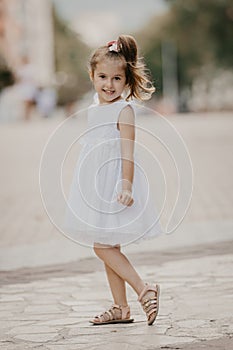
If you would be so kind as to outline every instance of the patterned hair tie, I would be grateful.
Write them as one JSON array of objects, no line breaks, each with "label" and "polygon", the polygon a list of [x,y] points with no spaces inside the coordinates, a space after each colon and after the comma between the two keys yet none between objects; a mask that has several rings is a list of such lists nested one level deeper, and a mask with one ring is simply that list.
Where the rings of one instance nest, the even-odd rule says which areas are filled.
[{"label": "patterned hair tie", "polygon": [[118,46],[118,41],[116,40],[114,40],[107,43],[107,44],[109,51],[118,52],[120,51],[119,44]]}]

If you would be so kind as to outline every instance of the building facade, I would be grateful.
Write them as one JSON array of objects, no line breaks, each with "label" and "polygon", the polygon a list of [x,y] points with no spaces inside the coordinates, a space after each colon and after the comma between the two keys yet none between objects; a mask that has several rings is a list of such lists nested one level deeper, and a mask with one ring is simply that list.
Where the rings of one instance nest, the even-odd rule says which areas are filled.
[{"label": "building facade", "polygon": [[23,57],[27,57],[35,68],[35,79],[37,83],[43,86],[51,85],[54,80],[54,45],[53,32],[52,5],[50,0],[0,0],[0,50],[2,55],[9,66],[13,71],[17,71],[20,66]]}]

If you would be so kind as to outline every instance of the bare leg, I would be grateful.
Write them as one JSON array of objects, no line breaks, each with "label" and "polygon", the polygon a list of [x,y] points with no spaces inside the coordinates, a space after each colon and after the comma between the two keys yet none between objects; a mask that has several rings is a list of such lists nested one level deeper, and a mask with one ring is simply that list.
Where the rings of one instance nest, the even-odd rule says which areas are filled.
[{"label": "bare leg", "polygon": [[[117,247],[109,247],[107,248],[103,246],[99,245],[95,245],[94,250],[97,256],[109,267],[124,281],[126,281],[135,291],[139,295],[145,286],[145,284],[140,277],[127,258]],[[116,281],[116,277],[114,277],[115,283]]]},{"label": "bare leg", "polygon": [[[94,251],[99,258],[104,261],[107,274],[114,299],[116,304],[123,305],[124,298],[127,304],[127,301],[125,291],[125,286],[124,282],[127,282],[135,291],[139,296],[138,300],[140,301],[147,316],[148,325],[152,325],[157,315],[158,311],[158,300],[159,286],[150,286],[144,283],[125,255],[120,251],[119,247],[104,246],[97,243],[94,247]],[[95,322],[103,322],[104,315],[108,315],[107,312],[102,315],[96,318]]]},{"label": "bare leg", "polygon": [[[110,267],[105,263],[105,268],[108,280],[113,298],[115,304],[121,305],[123,306],[127,306],[127,302],[126,291],[125,281]],[[116,247],[116,249],[120,250],[120,247]]]},{"label": "bare leg", "polygon": [[26,121],[30,120],[33,107],[33,103],[30,101],[25,101],[24,104],[25,108],[25,112],[24,110],[25,114],[24,117]]}]

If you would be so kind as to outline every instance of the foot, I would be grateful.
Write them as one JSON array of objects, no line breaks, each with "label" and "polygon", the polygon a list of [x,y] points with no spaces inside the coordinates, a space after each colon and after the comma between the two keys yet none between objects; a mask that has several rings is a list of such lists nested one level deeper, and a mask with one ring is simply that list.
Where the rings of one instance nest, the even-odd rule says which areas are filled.
[{"label": "foot", "polygon": [[95,325],[111,324],[120,323],[130,323],[134,321],[134,319],[130,318],[130,310],[129,306],[122,306],[115,304],[113,304],[111,308],[109,310],[105,311],[101,314],[94,317],[95,318],[89,322]]},{"label": "foot", "polygon": [[147,316],[148,325],[152,325],[154,322],[157,316],[159,308],[159,291],[160,293],[159,285],[150,285],[146,284],[144,288],[140,294],[138,298],[138,300],[141,304]]}]

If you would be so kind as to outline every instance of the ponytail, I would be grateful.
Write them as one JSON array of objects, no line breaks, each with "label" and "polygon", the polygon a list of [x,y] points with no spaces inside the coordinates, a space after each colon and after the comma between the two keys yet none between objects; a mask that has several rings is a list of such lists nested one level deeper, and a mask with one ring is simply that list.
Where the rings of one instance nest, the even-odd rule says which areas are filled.
[{"label": "ponytail", "polygon": [[130,99],[135,98],[141,100],[146,100],[150,99],[152,94],[155,90],[155,89],[149,77],[148,70],[145,65],[142,58],[138,58],[138,48],[137,44],[135,40],[132,36],[126,35],[120,35],[117,41],[119,47],[120,53],[124,56],[126,63],[126,82],[129,87],[129,93],[126,99]]}]

